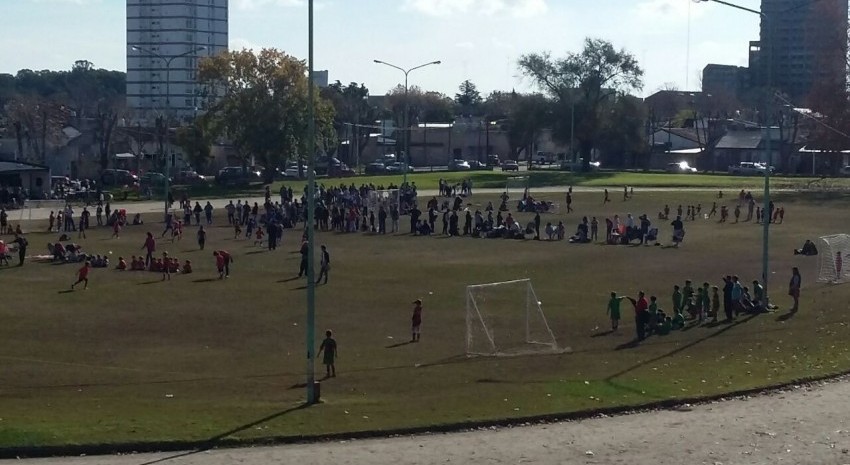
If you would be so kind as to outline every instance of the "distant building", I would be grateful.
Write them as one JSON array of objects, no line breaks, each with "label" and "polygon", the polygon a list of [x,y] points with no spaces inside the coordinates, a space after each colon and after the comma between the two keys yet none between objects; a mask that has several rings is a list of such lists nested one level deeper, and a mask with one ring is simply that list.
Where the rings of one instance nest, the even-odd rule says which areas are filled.
[{"label": "distant building", "polygon": [[802,2],[798,0],[761,0],[762,17],[759,41],[750,44],[750,64],[754,86],[765,86],[769,84],[785,93],[797,104],[801,104],[818,82],[842,83],[846,82],[845,63],[847,48],[848,0],[822,0],[815,2]]},{"label": "distant building", "polygon": [[319,70],[321,71],[314,70],[313,75],[313,80],[316,85],[320,88],[327,88],[329,85],[329,70]]},{"label": "distant building", "polygon": [[748,81],[748,68],[730,65],[712,64],[707,64],[703,70],[702,75],[702,91],[709,94],[736,97],[747,87]]},{"label": "distant building", "polygon": [[[200,107],[200,87],[197,83],[197,67],[199,57],[212,56],[228,49],[228,0],[127,0],[127,106],[142,119],[153,119],[152,113],[164,112],[167,106],[172,117],[185,120],[194,116]],[[157,54],[167,59],[181,55],[190,52],[186,57],[174,58],[170,68],[170,80],[164,61],[151,55]],[[134,46],[148,51],[134,50]],[[203,51],[191,52],[203,47]]]}]

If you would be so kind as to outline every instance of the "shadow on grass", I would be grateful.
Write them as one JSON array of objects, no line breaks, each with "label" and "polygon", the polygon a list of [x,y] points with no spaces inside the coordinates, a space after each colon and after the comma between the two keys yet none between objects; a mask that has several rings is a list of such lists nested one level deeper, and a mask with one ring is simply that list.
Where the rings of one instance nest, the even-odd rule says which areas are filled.
[{"label": "shadow on grass", "polygon": [[401,342],[386,346],[385,347],[386,349],[390,349],[405,346],[413,343],[413,341],[403,341],[405,342]]},{"label": "shadow on grass", "polygon": [[191,282],[197,283],[201,283],[214,282],[219,280],[219,278],[199,278],[201,279],[196,279]]},{"label": "shadow on grass", "polygon": [[[720,335],[737,325],[745,323],[758,315],[751,315],[744,319],[736,321],[723,328],[716,331],[706,336],[692,341],[666,353],[648,360],[642,361],[609,376],[602,381],[613,388],[629,392],[636,395],[658,399],[665,399],[667,396],[660,396],[645,392],[647,391],[622,384],[617,382],[616,379],[641,367],[649,365],[682,352],[702,342]],[[615,350],[621,350],[635,348],[640,345],[640,341],[634,340],[618,345]]]},{"label": "shadow on grass", "polygon": [[152,465],[166,462],[190,456],[213,449],[221,445],[224,440],[231,436],[250,429],[267,422],[277,419],[293,412],[307,408],[311,405],[304,403],[270,415],[221,433],[206,440],[201,442],[201,445],[194,450],[185,452],[142,463],[138,465]]},{"label": "shadow on grass", "polygon": [[266,252],[266,250],[256,250],[247,252],[246,253],[245,255],[251,255],[260,254]]},{"label": "shadow on grass", "polygon": [[790,310],[786,313],[778,316],[775,320],[781,322],[787,321],[793,318],[796,314],[796,312]]},{"label": "shadow on grass", "polygon": [[58,294],[63,294],[72,293],[75,291],[71,289],[67,289],[65,290],[58,291]]},{"label": "shadow on grass", "polygon": [[299,280],[300,278],[298,276],[290,278],[276,281],[279,283],[285,283]]},{"label": "shadow on grass", "polygon": [[155,280],[140,282],[136,284],[138,285],[149,285],[158,283],[163,282],[161,279],[159,280]]},{"label": "shadow on grass", "polygon": [[615,332],[612,328],[611,330],[604,331],[602,332],[596,333],[590,336],[592,338],[603,337],[611,334]]}]

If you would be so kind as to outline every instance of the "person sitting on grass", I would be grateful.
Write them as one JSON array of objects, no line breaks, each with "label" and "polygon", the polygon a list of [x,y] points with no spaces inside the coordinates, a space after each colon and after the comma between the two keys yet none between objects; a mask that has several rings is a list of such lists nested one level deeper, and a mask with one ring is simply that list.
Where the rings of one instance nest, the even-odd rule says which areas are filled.
[{"label": "person sitting on grass", "polygon": [[794,255],[814,256],[818,254],[818,251],[814,243],[810,240],[806,240],[804,244],[801,249],[794,249]]},{"label": "person sitting on grass", "polygon": [[672,328],[672,318],[665,315],[664,319],[660,322],[658,332],[659,335],[668,335]]},{"label": "person sitting on grass", "polygon": [[676,330],[683,329],[685,325],[685,321],[684,316],[680,310],[675,313],[676,314],[672,317],[671,324],[671,329]]},{"label": "person sitting on grass", "polygon": [[127,269],[127,263],[123,257],[119,257],[118,259],[118,263],[116,266],[116,270],[121,271],[126,271]]},{"label": "person sitting on grass", "polygon": [[192,265],[190,260],[186,260],[183,266],[182,271],[183,274],[191,274],[193,270],[192,269]]},{"label": "person sitting on grass", "polygon": [[545,228],[545,233],[549,241],[553,241],[555,238],[555,228],[552,224],[551,222],[548,222]]},{"label": "person sitting on grass", "polygon": [[141,217],[141,214],[137,213],[133,216],[132,225],[142,225],[145,223],[144,222]]}]

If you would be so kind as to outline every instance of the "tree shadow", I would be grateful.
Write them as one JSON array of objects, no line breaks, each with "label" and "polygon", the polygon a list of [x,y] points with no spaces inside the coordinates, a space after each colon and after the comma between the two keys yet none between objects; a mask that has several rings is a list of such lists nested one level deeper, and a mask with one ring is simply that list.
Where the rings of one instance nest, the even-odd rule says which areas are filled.
[{"label": "tree shadow", "polygon": [[213,449],[220,446],[225,445],[232,441],[225,441],[228,437],[284,416],[291,413],[308,408],[311,404],[304,403],[270,415],[221,433],[200,442],[198,446],[193,450],[177,454],[162,458],[144,462],[138,465],[152,465],[166,462],[190,456]]}]

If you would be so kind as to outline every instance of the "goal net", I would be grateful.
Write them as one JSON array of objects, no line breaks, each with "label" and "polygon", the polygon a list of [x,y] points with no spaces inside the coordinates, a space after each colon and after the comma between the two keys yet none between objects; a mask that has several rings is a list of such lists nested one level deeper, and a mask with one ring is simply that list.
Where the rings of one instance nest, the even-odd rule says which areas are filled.
[{"label": "goal net", "polygon": [[31,221],[35,215],[36,218],[47,218],[50,211],[58,212],[63,210],[68,205],[68,201],[63,199],[58,200],[48,199],[43,200],[26,200],[23,206],[20,210],[20,221]]},{"label": "goal net", "polygon": [[516,201],[521,200],[524,196],[528,194],[529,184],[529,180],[528,176],[516,176],[514,177],[508,177],[506,180],[505,192],[510,196],[512,201]]},{"label": "goal net", "polygon": [[542,308],[542,304],[534,291],[530,278],[514,281],[466,286],[466,355],[505,356],[544,353],[560,353],[556,339],[548,323]]},{"label": "goal net", "polygon": [[369,195],[367,201],[367,205],[370,211],[377,212],[380,206],[383,206],[388,216],[393,206],[400,210],[400,192],[397,188],[390,190],[375,190],[369,191]]},{"label": "goal net", "polygon": [[822,282],[841,283],[847,282],[850,278],[850,262],[850,235],[846,234],[837,234],[835,235],[824,236],[820,238],[820,249],[818,254],[820,263],[819,270],[818,281]]}]

